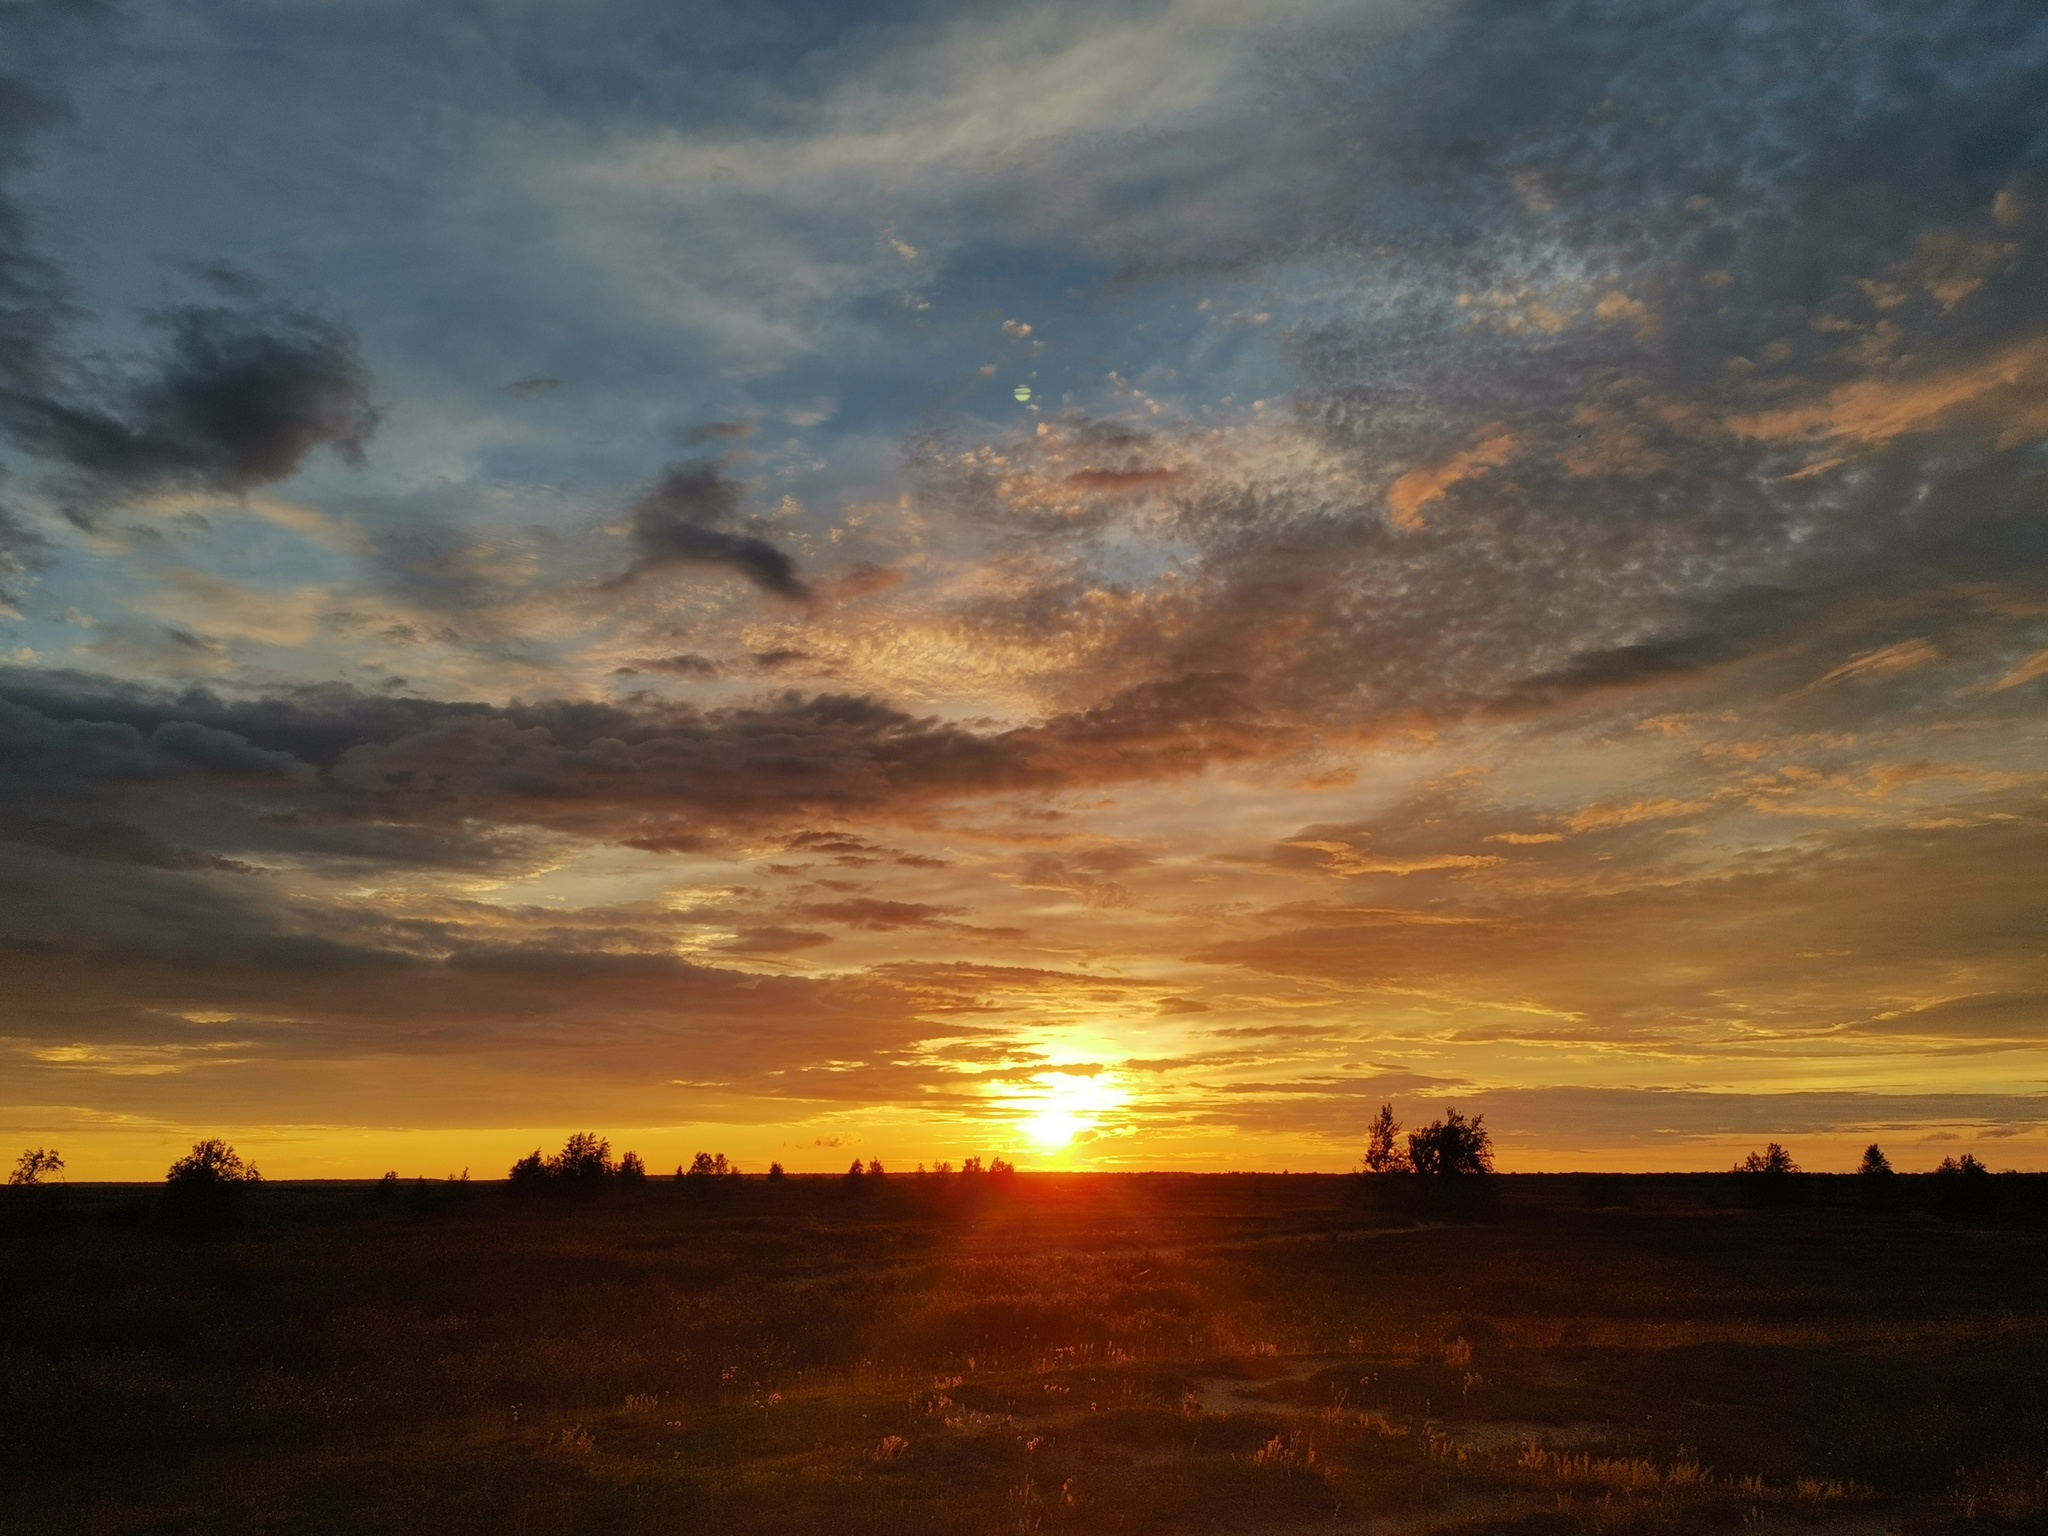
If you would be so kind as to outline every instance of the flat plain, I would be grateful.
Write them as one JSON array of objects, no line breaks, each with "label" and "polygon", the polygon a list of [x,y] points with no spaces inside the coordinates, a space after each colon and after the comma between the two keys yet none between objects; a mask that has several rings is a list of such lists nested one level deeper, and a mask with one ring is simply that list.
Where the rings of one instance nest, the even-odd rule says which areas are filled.
[{"label": "flat plain", "polygon": [[1732,1177],[1499,1176],[1480,1208],[1448,1213],[1369,1179],[1336,1176],[1021,1175],[1015,1177],[657,1181],[590,1199],[518,1198],[501,1185],[264,1185],[197,1219],[135,1185],[33,1191],[0,1214],[0,1530],[10,1533],[1335,1531],[1550,1536],[1579,1532],[1904,1532],[2042,1530],[2048,1504],[2048,1232],[2033,1215],[2039,1180],[2005,1181],[2005,1208],[1938,1215],[1924,1179],[1899,1178],[1879,1202],[1852,1178],[1802,1180],[1796,1204],[1760,1209]]}]

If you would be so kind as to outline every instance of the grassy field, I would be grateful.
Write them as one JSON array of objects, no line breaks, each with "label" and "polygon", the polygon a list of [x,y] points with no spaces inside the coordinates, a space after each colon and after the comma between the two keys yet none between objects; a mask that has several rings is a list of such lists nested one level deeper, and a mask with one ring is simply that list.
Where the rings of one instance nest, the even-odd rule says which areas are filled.
[{"label": "grassy field", "polygon": [[1502,1177],[1498,1201],[1457,1221],[1358,1179],[1310,1176],[1019,1176],[1015,1178],[658,1182],[589,1199],[516,1199],[502,1186],[267,1185],[244,1192],[237,1209],[196,1221],[135,1187],[9,1192],[0,1252],[0,1530],[12,1532],[658,1532],[1338,1531],[1487,1533],[2041,1530],[2048,1505],[2048,1231],[2014,1201],[1945,1221],[1910,1179],[1883,1208],[1864,1208],[1855,1179],[1807,1180],[1793,1209],[1755,1209],[1732,1178]]}]

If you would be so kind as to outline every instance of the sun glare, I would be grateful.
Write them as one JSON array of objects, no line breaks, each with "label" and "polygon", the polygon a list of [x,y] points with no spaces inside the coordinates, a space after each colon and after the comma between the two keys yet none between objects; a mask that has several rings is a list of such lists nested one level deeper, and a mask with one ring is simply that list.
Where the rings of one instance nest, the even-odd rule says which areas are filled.
[{"label": "sun glare", "polygon": [[1097,1130],[1104,1115],[1120,1106],[1127,1095],[1112,1081],[1100,1076],[1087,1076],[1054,1071],[1037,1074],[1034,1091],[1017,1104],[1026,1112],[1020,1122],[1022,1130],[1041,1151],[1051,1153],[1066,1149],[1078,1139],[1088,1139]]}]

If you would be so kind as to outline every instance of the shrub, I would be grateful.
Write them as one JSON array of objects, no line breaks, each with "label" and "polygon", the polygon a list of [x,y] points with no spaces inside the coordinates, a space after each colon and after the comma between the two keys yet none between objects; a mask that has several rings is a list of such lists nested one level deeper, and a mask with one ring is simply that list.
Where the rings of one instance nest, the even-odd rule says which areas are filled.
[{"label": "shrub", "polygon": [[1452,1107],[1444,1117],[1408,1137],[1408,1161],[1415,1173],[1443,1176],[1482,1175],[1494,1171],[1490,1134],[1483,1126],[1483,1114],[1468,1120]]},{"label": "shrub", "polygon": [[1736,1172],[1769,1177],[1791,1175],[1799,1171],[1789,1152],[1781,1144],[1771,1141],[1762,1152],[1751,1152],[1737,1165]]},{"label": "shrub", "polygon": [[1000,1157],[993,1157],[990,1161],[988,1170],[991,1177],[1006,1177],[1013,1176],[1016,1170],[1013,1164],[1007,1160]]},{"label": "shrub", "polygon": [[1998,1193],[1991,1171],[1971,1153],[1963,1153],[1960,1158],[1945,1158],[1933,1174],[1936,1213],[1948,1219],[1964,1219],[1986,1215],[1996,1206]]},{"label": "shrub", "polygon": [[211,1138],[194,1144],[191,1153],[171,1164],[166,1177],[166,1184],[174,1190],[207,1189],[260,1182],[261,1176],[255,1165],[246,1163],[231,1145],[218,1138]]},{"label": "shrub", "polygon": [[1393,1114],[1390,1103],[1383,1103],[1368,1129],[1368,1145],[1364,1160],[1365,1171],[1376,1173],[1411,1172],[1409,1156],[1396,1142],[1400,1127]]},{"label": "shrub", "polygon": [[195,1143],[190,1153],[174,1162],[166,1173],[166,1189],[173,1215],[180,1220],[205,1223],[227,1218],[236,1207],[235,1197],[245,1188],[262,1180],[256,1166],[245,1162],[232,1146],[217,1137]]},{"label": "shrub", "polygon": [[1789,1151],[1773,1140],[1760,1152],[1748,1153],[1734,1170],[1740,1178],[1745,1197],[1752,1203],[1767,1206],[1796,1205],[1804,1196],[1806,1188],[1798,1176],[1799,1170]]},{"label": "shrub", "polygon": [[557,1192],[595,1193],[614,1178],[645,1179],[645,1166],[636,1153],[627,1153],[624,1161],[612,1161],[609,1140],[594,1133],[580,1132],[568,1136],[561,1153],[545,1157],[538,1148],[513,1164],[507,1175],[515,1191],[532,1192],[545,1189]]},{"label": "shrub", "polygon": [[65,1165],[58,1150],[38,1147],[22,1151],[13,1171],[7,1176],[7,1185],[18,1187],[32,1187],[40,1184],[47,1178],[61,1174]]},{"label": "shrub", "polygon": [[555,1178],[574,1183],[591,1183],[612,1176],[617,1170],[611,1158],[609,1140],[592,1133],[578,1132],[568,1138],[561,1153],[551,1160],[550,1174]]}]

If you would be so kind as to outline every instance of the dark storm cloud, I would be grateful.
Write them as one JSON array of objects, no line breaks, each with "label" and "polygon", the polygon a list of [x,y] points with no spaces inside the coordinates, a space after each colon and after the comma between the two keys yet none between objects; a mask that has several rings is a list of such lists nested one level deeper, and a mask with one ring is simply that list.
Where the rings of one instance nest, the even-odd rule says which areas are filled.
[{"label": "dark storm cloud", "polygon": [[[64,117],[62,101],[13,73],[0,74],[0,433],[82,491],[119,495],[173,488],[239,491],[286,478],[319,446],[356,461],[379,420],[353,333],[347,326],[275,297],[249,274],[220,263],[189,266],[188,274],[213,292],[213,302],[169,306],[146,317],[159,337],[155,355],[139,366],[113,367],[68,351],[63,326],[75,317],[65,274],[38,248],[29,215],[10,186],[31,163],[35,138]],[[46,80],[60,77],[47,50],[99,6],[30,3],[5,6],[0,39],[19,48],[24,62],[41,62]],[[93,508],[73,501],[73,514],[90,521]]]},{"label": "dark storm cloud", "polygon": [[108,816],[104,809],[111,790],[195,777],[276,780],[298,767],[288,755],[256,748],[240,736],[185,720],[159,722],[146,734],[123,722],[56,720],[0,698],[0,840],[37,845],[85,858],[174,869],[240,867],[215,855],[174,845],[151,831]]},{"label": "dark storm cloud", "polygon": [[614,670],[614,675],[634,675],[644,672],[664,673],[680,677],[703,679],[716,678],[719,674],[718,664],[710,659],[694,653],[682,653],[669,656],[636,658]]},{"label": "dark storm cloud", "polygon": [[[978,731],[855,696],[790,694],[713,710],[647,699],[615,704],[544,701],[498,705],[386,697],[329,684],[258,699],[227,699],[201,688],[155,689],[71,673],[0,669],[0,699],[14,725],[0,752],[19,780],[17,808],[23,816],[118,782],[132,805],[159,804],[182,840],[225,856],[299,852],[314,858],[374,857],[380,847],[408,864],[445,858],[457,868],[518,854],[526,827],[663,851],[709,850],[748,830],[781,829],[797,850],[930,868],[936,861],[805,831],[817,814],[913,819],[960,798],[1167,777],[1270,753],[1287,732],[1267,725],[1225,678],[1147,685],[1100,706],[1024,728]],[[219,782],[203,806],[182,788],[152,795],[147,780],[205,773]],[[1129,862],[1101,850],[1075,858],[1088,879]],[[873,927],[897,911],[887,906],[829,915]],[[237,783],[253,774],[264,782],[260,818]]]},{"label": "dark storm cloud", "polygon": [[[337,686],[306,688],[272,699],[228,700],[197,688],[172,693],[67,673],[0,672],[0,694],[12,729],[0,741],[0,757],[20,779],[17,804],[30,811],[43,800],[70,802],[86,786],[187,772],[287,774],[297,763],[313,770],[262,823],[261,848],[286,850],[301,828],[309,852],[369,851],[396,826],[473,829],[453,842],[438,834],[417,844],[415,858],[445,849],[459,864],[473,861],[476,831],[540,825],[646,848],[711,847],[721,830],[799,821],[819,811],[909,812],[947,797],[1060,783],[1061,766],[1034,762],[1036,738],[1028,734],[983,735],[855,697],[796,695],[713,711],[655,702],[630,706],[552,702],[501,706],[380,697]],[[218,809],[190,831],[200,840],[257,835]]]},{"label": "dark storm cloud", "polygon": [[290,477],[313,450],[324,446],[357,463],[379,417],[370,399],[370,382],[349,327],[277,299],[240,274],[213,269],[202,274],[223,302],[170,308],[148,317],[162,338],[157,355],[141,375],[80,394],[60,393],[55,379],[0,393],[0,419],[19,446],[102,487],[133,492],[185,486],[239,492]]},{"label": "dark storm cloud", "polygon": [[744,488],[726,478],[714,462],[701,462],[669,466],[658,482],[633,505],[631,526],[637,557],[616,583],[688,566],[722,567],[737,572],[765,591],[790,599],[807,600],[810,594],[791,556],[757,535],[733,530],[739,521]]}]

